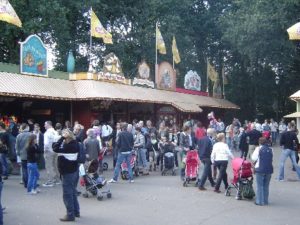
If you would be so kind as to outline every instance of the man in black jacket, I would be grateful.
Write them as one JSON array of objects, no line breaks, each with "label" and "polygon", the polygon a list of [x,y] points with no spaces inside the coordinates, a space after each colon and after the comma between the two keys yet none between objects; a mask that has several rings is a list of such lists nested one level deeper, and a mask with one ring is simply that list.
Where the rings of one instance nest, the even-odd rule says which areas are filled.
[{"label": "man in black jacket", "polygon": [[130,163],[134,141],[133,134],[127,130],[129,124],[125,123],[121,125],[121,131],[118,136],[117,143],[118,155],[117,162],[115,167],[114,174],[113,178],[108,182],[111,183],[116,183],[118,179],[120,167],[122,163],[124,160],[126,161],[129,175],[129,179],[130,183],[134,183],[132,169]]},{"label": "man in black jacket", "polygon": [[239,148],[241,152],[241,158],[247,159],[246,158],[248,154],[249,147],[247,133],[246,134],[247,126],[248,125],[244,125],[243,128],[240,128],[241,133],[239,145]]},{"label": "man in black jacket", "polygon": [[283,147],[280,160],[279,169],[279,173],[278,180],[283,182],[284,178],[284,168],[285,162],[288,157],[290,157],[290,158],[299,178],[300,180],[300,167],[298,166],[296,161],[297,147],[299,145],[299,141],[296,134],[294,126],[289,125],[288,131],[282,134],[280,141],[280,146],[282,146]]},{"label": "man in black jacket", "polygon": [[8,165],[7,158],[8,152],[9,140],[9,136],[7,132],[6,131],[6,127],[4,123],[2,122],[0,122],[0,160],[2,165],[3,173],[3,178],[4,180],[8,179]]},{"label": "man in black jacket", "polygon": [[53,143],[53,151],[58,153],[58,169],[61,176],[62,181],[63,195],[63,200],[66,208],[67,214],[66,216],[60,219],[63,222],[74,221],[76,217],[80,217],[79,206],[76,187],[77,187],[77,179],[79,171],[78,170],[78,162],[79,146],[73,133],[69,129],[65,129],[62,133],[62,137],[55,143]]},{"label": "man in black jacket", "polygon": [[255,149],[259,144],[258,142],[260,137],[262,137],[262,135],[260,131],[258,131],[255,125],[256,124],[252,124],[251,128],[252,130],[248,132],[247,136],[249,137],[249,150],[247,156],[250,160],[251,158],[253,153]]},{"label": "man in black jacket", "polygon": [[206,187],[205,189],[204,185],[207,179],[208,178],[210,182],[212,187],[216,184],[215,183],[213,180],[212,176],[212,172],[211,165],[212,165],[211,160],[211,154],[213,146],[211,138],[212,134],[213,136],[214,130],[210,128],[207,131],[207,135],[200,139],[199,139],[197,144],[198,146],[198,152],[201,162],[204,166],[204,170],[201,178],[198,185],[199,185],[199,190],[206,190]]}]

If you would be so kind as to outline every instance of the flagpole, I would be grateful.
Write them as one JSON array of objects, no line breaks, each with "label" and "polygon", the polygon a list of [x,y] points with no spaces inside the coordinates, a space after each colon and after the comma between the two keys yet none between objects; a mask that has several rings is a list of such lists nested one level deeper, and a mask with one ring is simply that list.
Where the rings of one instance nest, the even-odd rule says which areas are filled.
[{"label": "flagpole", "polygon": [[174,55],[173,58],[173,69],[175,69],[174,60]]},{"label": "flagpole", "polygon": [[207,84],[206,91],[209,95],[209,74],[208,76],[209,72],[208,63],[208,58],[206,59],[207,67]]},{"label": "flagpole", "polygon": [[92,64],[91,60],[92,52],[92,6],[90,9],[90,41],[89,45],[90,43],[89,58],[89,65],[88,72],[92,72]]},{"label": "flagpole", "polygon": [[158,70],[157,72],[158,68],[158,64],[157,66],[158,61],[157,46],[157,33],[158,21],[156,22],[155,37],[155,41],[156,39],[155,44],[155,82],[157,82],[157,77],[158,75],[157,76]]},{"label": "flagpole", "polygon": [[223,98],[226,99],[225,92],[225,69],[223,64],[222,74],[223,86]]}]

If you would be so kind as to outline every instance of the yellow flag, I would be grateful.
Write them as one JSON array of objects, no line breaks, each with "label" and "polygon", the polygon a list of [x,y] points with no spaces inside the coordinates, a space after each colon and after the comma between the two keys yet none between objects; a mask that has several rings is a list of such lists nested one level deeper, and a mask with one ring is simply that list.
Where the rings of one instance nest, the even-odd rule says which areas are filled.
[{"label": "yellow flag", "polygon": [[8,0],[0,0],[0,20],[7,22],[11,24],[13,24],[19,27],[22,27],[22,24],[18,16],[15,11],[11,5]]},{"label": "yellow flag", "polygon": [[177,46],[175,37],[173,37],[172,46],[173,59],[176,64],[180,63],[181,61],[179,53]]},{"label": "yellow flag", "polygon": [[287,30],[289,36],[289,40],[300,40],[300,22],[299,22],[295,24],[289,28]]},{"label": "yellow flag", "polygon": [[207,61],[207,71],[208,77],[209,77],[211,81],[215,82],[218,78],[218,75],[214,67],[210,64],[208,60]]},{"label": "yellow flag", "polygon": [[165,43],[162,36],[160,31],[156,25],[156,47],[158,50],[160,54],[166,54],[166,50]]},{"label": "yellow flag", "polygon": [[92,9],[91,11],[91,36],[98,38],[102,38],[104,43],[107,44],[113,44],[112,39],[112,35],[105,29],[96,15]]}]

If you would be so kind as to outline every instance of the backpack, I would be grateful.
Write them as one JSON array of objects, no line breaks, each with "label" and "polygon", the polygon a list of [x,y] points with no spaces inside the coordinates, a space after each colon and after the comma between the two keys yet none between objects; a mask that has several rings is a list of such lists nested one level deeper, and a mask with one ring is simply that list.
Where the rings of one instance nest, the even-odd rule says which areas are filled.
[{"label": "backpack", "polygon": [[78,142],[79,150],[78,156],[77,159],[78,163],[82,164],[86,162],[86,150],[83,144],[84,143]]},{"label": "backpack", "polygon": [[247,183],[243,185],[242,190],[242,194],[244,198],[249,199],[253,199],[254,196],[255,198],[255,193],[252,185],[253,183],[254,182],[251,181],[247,182]]}]

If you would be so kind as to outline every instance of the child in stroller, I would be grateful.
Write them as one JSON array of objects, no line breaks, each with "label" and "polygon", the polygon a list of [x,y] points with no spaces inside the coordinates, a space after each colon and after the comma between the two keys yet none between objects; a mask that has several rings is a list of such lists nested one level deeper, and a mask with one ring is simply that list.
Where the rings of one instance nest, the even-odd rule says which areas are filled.
[{"label": "child in stroller", "polygon": [[174,144],[168,138],[168,142],[166,137],[162,137],[162,141],[159,146],[160,147],[161,155],[161,174],[162,176],[166,175],[168,171],[171,171],[171,173],[174,177],[176,175],[175,168],[175,153],[174,155],[175,148]]},{"label": "child in stroller", "polygon": [[183,185],[185,187],[187,187],[191,180],[192,181],[197,181],[198,176],[198,172],[200,164],[200,162],[197,150],[191,150],[187,152],[185,162],[185,175]]},{"label": "child in stroller", "polygon": [[85,192],[82,196],[86,198],[90,197],[89,196],[89,193],[93,195],[93,196],[97,196],[97,200],[99,200],[99,201],[103,199],[103,194],[107,194],[107,198],[111,198],[112,196],[106,180],[105,178],[101,176],[97,173],[99,165],[98,160],[95,159],[88,163],[86,170],[83,164],[80,165],[79,172],[81,177],[82,177],[80,181],[81,186],[85,186]]},{"label": "child in stroller", "polygon": [[253,188],[253,179],[252,166],[251,162],[245,160],[241,158],[236,158],[232,160],[233,178],[231,184],[230,184],[225,192],[226,197],[231,195],[231,189],[234,188],[236,189],[236,198],[237,200],[241,200],[243,198],[252,199],[255,195]]}]

